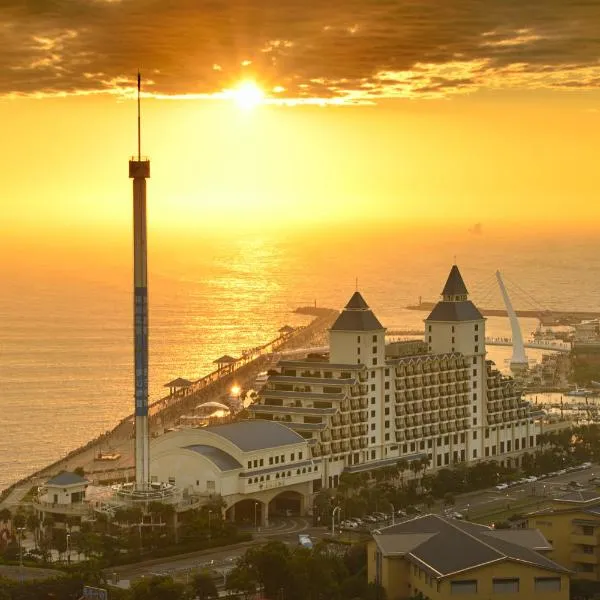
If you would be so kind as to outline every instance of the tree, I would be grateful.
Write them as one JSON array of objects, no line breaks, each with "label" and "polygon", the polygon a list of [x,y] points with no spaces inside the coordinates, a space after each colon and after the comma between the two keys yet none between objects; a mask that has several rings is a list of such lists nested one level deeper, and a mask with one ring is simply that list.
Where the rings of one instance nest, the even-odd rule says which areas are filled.
[{"label": "tree", "polygon": [[38,545],[38,532],[40,525],[40,520],[35,513],[30,513],[27,517],[26,525],[29,531],[33,532],[34,538],[34,542],[36,549]]},{"label": "tree", "polygon": [[444,500],[444,505],[449,506],[454,506],[455,502],[455,498],[453,494],[449,492],[444,495],[443,502]]},{"label": "tree", "polygon": [[193,593],[201,600],[207,600],[215,598],[218,598],[218,592],[213,578],[207,570],[194,575],[191,587]]},{"label": "tree", "polygon": [[137,582],[132,586],[131,593],[131,600],[183,600],[185,591],[183,584],[174,582],[171,577],[163,576],[156,576],[149,579],[143,579]]},{"label": "tree", "polygon": [[226,589],[236,595],[240,594],[247,600],[256,593],[258,582],[256,575],[247,565],[239,565],[230,572],[227,578],[226,585]]},{"label": "tree", "polygon": [[78,475],[82,477],[86,476],[85,475],[85,472],[83,467],[81,466],[77,467],[76,467],[73,472]]}]

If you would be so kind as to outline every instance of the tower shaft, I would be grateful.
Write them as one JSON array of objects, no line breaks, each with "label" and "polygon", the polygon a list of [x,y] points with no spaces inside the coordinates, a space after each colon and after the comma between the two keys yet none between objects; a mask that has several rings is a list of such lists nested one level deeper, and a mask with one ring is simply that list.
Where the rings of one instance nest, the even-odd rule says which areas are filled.
[{"label": "tower shaft", "polygon": [[496,276],[509,318],[512,332],[513,350],[511,361],[511,365],[528,365],[527,358],[525,352],[521,329],[517,316],[514,310],[509,296],[505,286],[500,272],[496,271]]},{"label": "tower shaft", "polygon": [[148,297],[147,274],[146,177],[149,176],[149,161],[130,161],[130,176],[133,176],[133,210],[134,232],[134,362],[135,374],[134,378],[135,390],[135,460],[136,486],[140,488],[147,487],[149,479],[148,388]]}]

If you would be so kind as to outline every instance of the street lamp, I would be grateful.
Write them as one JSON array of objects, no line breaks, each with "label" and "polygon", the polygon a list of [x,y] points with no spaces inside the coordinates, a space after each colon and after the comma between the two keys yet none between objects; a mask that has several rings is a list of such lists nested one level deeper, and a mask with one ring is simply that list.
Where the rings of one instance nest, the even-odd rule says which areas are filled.
[{"label": "street lamp", "polygon": [[392,513],[391,511],[392,527],[395,523],[395,509],[394,505],[390,503],[391,509]]},{"label": "street lamp", "polygon": [[258,502],[255,502],[254,505],[254,527],[256,531],[257,529],[257,516]]},{"label": "street lamp", "polygon": [[332,536],[335,535],[335,517],[337,511],[338,517],[338,523],[340,518],[339,515],[341,511],[341,507],[338,506],[333,509],[332,514]]},{"label": "street lamp", "polygon": [[208,534],[209,540],[211,537],[211,522],[212,510],[208,510],[208,530],[209,530]]},{"label": "street lamp", "polygon": [[66,542],[67,560],[67,564],[70,565],[70,533],[67,533],[66,536]]}]

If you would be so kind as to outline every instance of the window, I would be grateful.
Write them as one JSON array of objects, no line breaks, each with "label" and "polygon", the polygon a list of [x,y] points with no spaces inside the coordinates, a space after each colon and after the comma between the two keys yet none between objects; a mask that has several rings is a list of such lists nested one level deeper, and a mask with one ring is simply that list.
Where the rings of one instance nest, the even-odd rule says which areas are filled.
[{"label": "window", "polygon": [[361,335],[357,336],[357,343],[360,343],[361,341],[361,337],[359,336]]},{"label": "window", "polygon": [[442,440],[441,438],[437,438],[437,447],[440,447],[442,444]]},{"label": "window", "polygon": [[390,386],[390,382],[388,381],[386,381],[384,385],[384,389],[388,389],[389,391]]},{"label": "window", "polygon": [[515,450],[519,450],[520,449],[519,446],[520,442],[519,438],[516,438],[515,441]]},{"label": "window", "polygon": [[373,358],[372,361],[372,365],[375,366],[377,365],[377,358]]},{"label": "window", "polygon": [[430,344],[432,340],[432,336],[428,336],[428,341]]},{"label": "window", "polygon": [[371,397],[371,403],[373,406],[376,402],[376,401],[375,397]]},{"label": "window", "polygon": [[432,330],[432,328],[430,324],[428,327],[428,331],[431,332]]},{"label": "window", "polygon": [[476,342],[478,342],[478,335],[475,335],[474,340]]},{"label": "window", "polygon": [[478,353],[478,345],[475,345],[474,348],[474,352],[477,353]]},{"label": "window", "polygon": [[466,435],[465,433],[461,433],[460,438],[461,443],[465,443],[466,439]]},{"label": "window", "polygon": [[441,455],[437,455],[436,460],[437,466],[440,467],[441,465],[441,459],[442,459]]},{"label": "window", "polygon": [[273,457],[269,457],[269,464],[272,465],[273,463]]},{"label": "window", "polygon": [[477,331],[478,331],[478,324],[475,324],[474,326],[474,330]]},{"label": "window", "polygon": [[372,431],[375,430],[375,425],[373,422],[371,425],[371,429]]},{"label": "window", "polygon": [[375,391],[375,387],[376,388],[375,384],[371,384],[371,391]]},{"label": "window", "polygon": [[473,357],[472,361],[475,366],[477,363],[477,358],[475,357]]},{"label": "window", "polygon": [[500,443],[500,452],[501,454],[505,452],[505,444],[502,440]]},{"label": "window", "polygon": [[582,547],[584,555],[585,554],[594,554],[594,546],[587,545],[583,545]]},{"label": "window", "polygon": [[473,393],[473,401],[477,401],[477,393]]},{"label": "window", "polygon": [[475,416],[473,419],[473,426],[477,426],[477,419]]},{"label": "window", "polygon": [[291,461],[294,461],[295,459],[295,453],[291,453],[290,458]]},{"label": "window", "polygon": [[252,461],[248,461],[247,465],[248,469],[251,469],[252,467]]},{"label": "window", "polygon": [[424,450],[425,448],[425,441],[423,440],[421,440],[419,444],[419,448],[420,450]]},{"label": "window", "polygon": [[485,438],[488,439],[489,439],[489,430],[487,427],[485,430]]},{"label": "window", "polygon": [[477,580],[460,580],[458,581],[451,581],[451,595],[462,594],[477,594]]},{"label": "window", "polygon": [[452,337],[452,344],[456,343],[455,342],[455,337]]},{"label": "window", "polygon": [[389,368],[386,368],[385,371],[385,376],[389,376],[390,372]]},{"label": "window", "polygon": [[453,325],[451,329],[452,331],[453,334],[455,332],[455,328]]},{"label": "window", "polygon": [[385,396],[385,402],[389,402],[390,400],[390,396],[391,395],[387,394]]},{"label": "window", "polygon": [[304,453],[300,452],[298,454],[298,459],[301,460],[302,460],[303,456],[303,454]]},{"label": "window", "polygon": [[511,452],[511,442],[510,440],[506,442],[507,448],[507,452]]},{"label": "window", "polygon": [[486,446],[485,449],[485,457],[489,457],[489,450],[490,450],[488,446]]},{"label": "window", "polygon": [[561,577],[535,577],[535,586],[534,588],[536,592],[541,591],[561,591]]},{"label": "window", "polygon": [[[280,458],[281,463],[284,463],[285,459],[285,455],[281,455]],[[261,462],[262,464],[262,461]]]},{"label": "window", "polygon": [[477,376],[477,369],[473,369],[473,375],[474,377]]},{"label": "window", "polygon": [[175,477],[169,477],[168,479],[168,483],[172,485],[175,485],[176,482]]},{"label": "window", "polygon": [[385,441],[389,441],[390,439],[390,435],[389,433],[385,433]]},{"label": "window", "polygon": [[377,335],[373,335],[372,341],[374,342],[372,343],[377,343]]},{"label": "window", "polygon": [[376,452],[377,451],[373,450],[371,452],[371,459],[375,459],[376,457]]},{"label": "window", "polygon": [[384,412],[385,415],[389,415],[390,413],[390,409],[389,407],[385,407]]},{"label": "window", "polygon": [[374,346],[372,348],[372,353],[375,354],[377,353],[377,348],[378,347]]},{"label": "window", "polygon": [[264,466],[264,459],[260,459],[259,464],[259,466],[262,466],[260,467]]},{"label": "window", "polygon": [[476,459],[477,457],[477,451],[475,448],[473,451],[473,458]]},{"label": "window", "polygon": [[472,412],[476,414],[477,412],[477,405],[473,405],[472,410]]},{"label": "window", "polygon": [[376,416],[376,412],[375,410],[371,410],[371,417],[375,418],[374,417]]},{"label": "window", "polygon": [[257,468],[258,466],[258,461],[256,460],[254,460],[253,463],[254,468]]},{"label": "window", "polygon": [[433,445],[433,440],[429,439],[427,441],[427,445],[428,449],[432,449]]},{"label": "window", "polygon": [[458,434],[454,434],[453,439],[453,443],[456,444],[458,443]]},{"label": "window", "polygon": [[519,578],[493,578],[493,593],[515,593],[519,592]]},{"label": "window", "polygon": [[594,528],[591,526],[584,526],[582,527],[583,533],[583,535],[589,536],[593,536],[594,534]]},{"label": "window", "polygon": [[206,489],[214,491],[215,489],[215,481],[213,480],[207,480],[206,483]]},{"label": "window", "polygon": [[390,426],[390,421],[388,420],[387,419],[384,423],[384,427],[387,428],[391,427]]}]

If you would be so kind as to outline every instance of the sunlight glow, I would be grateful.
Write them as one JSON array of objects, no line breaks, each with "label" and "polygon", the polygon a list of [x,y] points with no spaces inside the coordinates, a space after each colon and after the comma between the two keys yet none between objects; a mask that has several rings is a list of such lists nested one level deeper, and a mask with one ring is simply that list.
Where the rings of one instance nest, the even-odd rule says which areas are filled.
[{"label": "sunlight glow", "polygon": [[264,102],[265,95],[262,89],[257,84],[252,81],[244,81],[230,91],[230,97],[237,103],[240,108],[248,110],[252,109]]},{"label": "sunlight glow", "polygon": [[239,396],[241,389],[239,385],[236,384],[231,387],[230,392],[232,396]]}]

